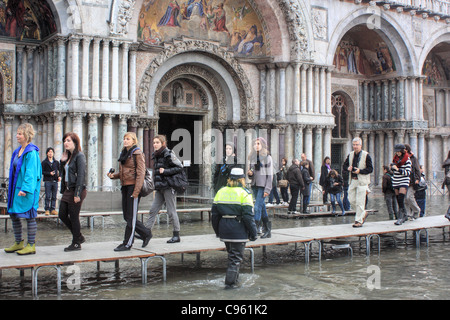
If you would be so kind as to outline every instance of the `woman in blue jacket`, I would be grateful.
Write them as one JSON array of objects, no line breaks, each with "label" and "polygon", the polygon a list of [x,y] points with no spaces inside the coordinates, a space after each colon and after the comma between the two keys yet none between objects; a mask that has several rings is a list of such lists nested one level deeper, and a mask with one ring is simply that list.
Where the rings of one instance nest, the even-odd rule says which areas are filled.
[{"label": "woman in blue jacket", "polygon": [[[32,124],[24,123],[18,127],[16,136],[17,142],[21,145],[13,152],[10,165],[7,210],[10,215],[12,221],[15,239],[15,243],[10,247],[4,249],[8,253],[15,252],[20,255],[35,254],[35,241],[37,229],[36,219],[38,206],[42,169],[39,154],[39,148],[30,142],[35,134]],[[26,219],[28,235],[27,236],[28,243],[24,247],[24,240],[22,237],[22,229],[21,218]]]}]

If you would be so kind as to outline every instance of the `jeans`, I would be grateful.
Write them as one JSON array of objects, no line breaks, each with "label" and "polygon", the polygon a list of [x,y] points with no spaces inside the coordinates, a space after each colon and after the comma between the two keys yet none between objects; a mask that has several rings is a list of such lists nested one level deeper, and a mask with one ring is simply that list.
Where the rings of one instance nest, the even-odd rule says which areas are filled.
[{"label": "jeans", "polygon": [[335,200],[336,201],[337,201],[341,209],[343,214],[345,214],[345,210],[343,204],[341,200],[341,193],[337,193],[337,194],[330,193],[330,198],[333,210],[334,213],[336,210]]},{"label": "jeans", "polygon": [[255,215],[254,217],[255,221],[259,221],[266,216],[268,219],[268,215],[266,209],[264,198],[264,187],[259,187],[253,186],[252,188],[254,199],[255,197],[254,211]]},{"label": "jeans", "polygon": [[420,217],[423,217],[425,215],[426,201],[426,197],[422,198],[416,198],[416,201],[418,205],[420,208]]},{"label": "jeans", "polygon": [[347,212],[348,211],[351,209],[350,203],[348,199],[348,186],[344,186],[344,191],[343,202],[344,208]]},{"label": "jeans", "polygon": [[278,204],[280,203],[280,199],[277,189],[277,187],[273,187],[270,194],[269,195],[268,203],[272,203],[273,202],[273,198],[275,197],[277,205]]},{"label": "jeans", "polygon": [[385,199],[386,204],[389,216],[389,219],[393,220],[395,216],[395,219],[397,219],[398,215],[398,208],[395,194],[393,193],[385,193],[384,197]]},{"label": "jeans", "polygon": [[44,209],[47,211],[55,210],[58,187],[58,182],[56,181],[46,181],[44,182],[45,192],[45,202]]}]

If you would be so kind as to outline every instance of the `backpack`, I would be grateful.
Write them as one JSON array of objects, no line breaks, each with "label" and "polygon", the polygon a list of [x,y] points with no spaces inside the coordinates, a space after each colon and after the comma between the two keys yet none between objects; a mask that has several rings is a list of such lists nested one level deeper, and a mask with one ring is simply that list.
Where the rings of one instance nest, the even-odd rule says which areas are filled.
[{"label": "backpack", "polygon": [[171,150],[171,158],[173,163],[178,166],[182,168],[182,169],[179,173],[169,176],[165,177],[170,187],[174,189],[178,194],[183,193],[186,191],[186,187],[189,185],[187,175],[181,162]]}]

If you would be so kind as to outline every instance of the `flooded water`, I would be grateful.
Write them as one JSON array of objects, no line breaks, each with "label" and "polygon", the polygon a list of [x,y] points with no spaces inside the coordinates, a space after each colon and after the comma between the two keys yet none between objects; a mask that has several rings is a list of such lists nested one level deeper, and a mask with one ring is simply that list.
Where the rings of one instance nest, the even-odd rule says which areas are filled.
[{"label": "flooded water", "polygon": [[[225,252],[202,253],[200,266],[195,255],[185,254],[182,262],[180,255],[167,256],[167,282],[162,282],[162,268],[159,260],[153,260],[149,265],[148,284],[141,284],[140,259],[121,261],[118,270],[114,263],[101,263],[98,271],[96,263],[77,264],[80,277],[78,284],[72,281],[72,270],[67,266],[62,267],[63,278],[61,296],[57,296],[55,271],[51,269],[42,269],[39,274],[39,300],[74,299],[184,300],[241,300],[370,299],[448,299],[450,276],[450,235],[447,227],[445,234],[441,229],[429,230],[430,241],[428,248],[424,242],[417,250],[412,232],[408,233],[407,242],[403,233],[395,235],[396,245],[393,237],[382,237],[380,253],[374,245],[370,257],[366,256],[365,243],[356,238],[346,239],[345,243],[351,242],[354,257],[349,256],[346,250],[332,250],[330,244],[324,244],[320,262],[314,245],[309,265],[305,263],[303,245],[269,246],[265,256],[260,248],[255,249],[255,272],[251,271],[248,253],[241,269],[239,289],[223,290],[227,256]],[[4,270],[0,282],[0,299],[32,299],[30,270],[26,270],[24,277],[20,278],[18,270]],[[82,231],[88,242],[121,241],[125,225],[120,216],[106,218],[104,228],[98,220],[92,232],[86,225],[86,220],[82,220]],[[54,221],[39,221],[38,226],[37,247],[46,245],[69,244],[71,238],[68,231]],[[353,217],[293,219],[273,218],[273,229],[314,225],[353,224]],[[186,235],[214,233],[207,219],[201,221],[198,215],[181,215],[181,238]],[[427,198],[427,215],[444,215],[449,203],[447,197],[434,196]],[[367,222],[385,220],[387,216],[382,195],[372,194],[367,207],[380,210],[377,214],[368,216]],[[172,227],[162,220],[160,224],[155,226],[153,232],[155,237],[170,237]],[[11,225],[5,234],[2,222],[0,234],[0,248],[7,247],[13,240]]]}]

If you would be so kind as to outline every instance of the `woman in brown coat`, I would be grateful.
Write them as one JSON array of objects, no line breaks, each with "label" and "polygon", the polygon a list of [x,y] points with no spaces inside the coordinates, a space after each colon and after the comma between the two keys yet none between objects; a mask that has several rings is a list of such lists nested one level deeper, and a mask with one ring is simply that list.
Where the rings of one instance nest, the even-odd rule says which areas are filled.
[{"label": "woman in brown coat", "polygon": [[119,172],[115,173],[112,169],[107,175],[112,179],[120,179],[122,187],[121,189],[122,195],[122,207],[124,220],[127,222],[123,243],[113,250],[120,251],[130,250],[134,240],[135,231],[143,241],[142,247],[146,246],[152,237],[151,230],[145,227],[144,224],[137,219],[138,205],[140,198],[139,194],[143,184],[145,175],[145,160],[143,152],[137,146],[137,138],[135,132],[128,132],[124,135],[123,144],[124,145],[119,158]]}]

